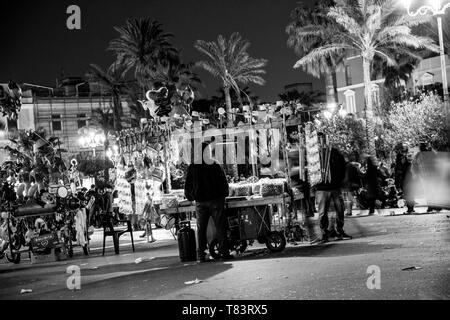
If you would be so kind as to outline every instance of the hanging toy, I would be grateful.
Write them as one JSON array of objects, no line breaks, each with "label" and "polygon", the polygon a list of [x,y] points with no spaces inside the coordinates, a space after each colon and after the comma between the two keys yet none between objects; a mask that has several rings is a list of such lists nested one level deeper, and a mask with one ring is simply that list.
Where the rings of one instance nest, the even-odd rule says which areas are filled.
[{"label": "hanging toy", "polygon": [[74,157],[70,162],[69,175],[70,186],[72,193],[72,194],[76,194],[77,188],[77,187],[81,186],[81,181],[78,170],[77,169],[78,162],[77,161]]},{"label": "hanging toy", "polygon": [[10,119],[17,119],[19,113],[21,108],[21,104],[22,92],[21,88],[14,82],[10,80],[7,87],[0,85],[0,110],[3,114],[3,115]]}]

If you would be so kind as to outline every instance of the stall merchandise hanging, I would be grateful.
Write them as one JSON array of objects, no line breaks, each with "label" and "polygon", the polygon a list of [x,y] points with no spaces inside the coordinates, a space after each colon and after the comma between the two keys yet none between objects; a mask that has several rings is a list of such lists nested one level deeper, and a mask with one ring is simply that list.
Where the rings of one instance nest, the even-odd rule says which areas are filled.
[{"label": "stall merchandise hanging", "polygon": [[312,186],[316,185],[321,182],[322,178],[321,173],[321,161],[320,156],[319,143],[317,133],[317,131],[313,129],[311,123],[307,123],[305,126],[305,137],[306,155],[307,163],[308,179],[311,185]]},{"label": "stall merchandise hanging", "polygon": [[119,210],[124,214],[133,214],[133,208],[132,201],[130,183],[126,180],[125,175],[126,171],[126,167],[121,164],[119,164],[117,168],[117,178],[115,187],[119,194]]}]

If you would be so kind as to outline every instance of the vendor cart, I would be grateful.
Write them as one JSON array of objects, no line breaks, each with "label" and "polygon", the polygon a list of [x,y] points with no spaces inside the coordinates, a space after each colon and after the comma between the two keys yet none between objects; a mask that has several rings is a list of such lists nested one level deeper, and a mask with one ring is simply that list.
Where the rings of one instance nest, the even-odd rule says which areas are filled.
[{"label": "vendor cart", "polygon": [[[228,198],[226,204],[226,211],[228,222],[228,226],[227,239],[229,243],[230,250],[242,253],[246,250],[247,246],[253,244],[255,240],[264,245],[272,252],[279,252],[283,251],[286,245],[286,239],[282,232],[274,230],[272,226],[272,205],[281,205],[283,208],[290,199],[286,194],[281,196],[261,197],[253,197],[249,199],[245,197]],[[220,258],[219,247],[219,241],[215,237],[209,244],[209,252],[214,259]]]},{"label": "vendor cart", "polygon": [[[74,198],[65,196],[64,198],[59,195],[59,204],[43,207],[35,203],[21,206],[9,204],[7,208],[7,215],[5,223],[5,230],[7,234],[8,248],[5,253],[8,261],[18,264],[21,260],[21,254],[26,253],[30,254],[31,262],[40,260],[32,258],[41,253],[47,254],[51,251],[58,260],[65,256],[72,257],[74,244],[76,236],[74,216],[74,211],[73,204],[70,203]],[[48,231],[41,234],[29,234],[29,230],[35,228],[38,223],[46,224],[52,222],[59,227],[49,228]],[[88,254],[89,248],[87,231],[84,233],[86,245],[83,248],[85,254]],[[57,209],[63,207],[63,212]]]},{"label": "vendor cart", "polygon": [[[286,207],[291,201],[291,197],[287,194],[264,197],[259,196],[243,197],[227,197],[225,205],[225,210],[228,221],[228,238],[230,249],[239,253],[243,253],[249,245],[253,244],[255,240],[262,244],[266,244],[267,248],[273,252],[278,252],[283,251],[286,245],[286,239],[284,234],[274,222],[272,214],[273,210],[272,206],[278,206],[279,210],[284,211]],[[186,206],[180,206],[173,208],[161,209],[160,213],[173,219],[182,213],[191,214],[195,212],[195,204],[192,203]],[[217,258],[220,256],[218,250],[218,240],[214,235],[212,239],[209,243],[209,250],[213,258]],[[192,215],[188,215],[189,220]]]}]

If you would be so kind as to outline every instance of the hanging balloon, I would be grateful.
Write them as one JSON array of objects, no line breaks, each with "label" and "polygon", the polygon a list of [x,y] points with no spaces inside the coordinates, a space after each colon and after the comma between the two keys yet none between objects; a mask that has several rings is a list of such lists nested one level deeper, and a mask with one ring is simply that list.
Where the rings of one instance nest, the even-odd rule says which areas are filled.
[{"label": "hanging balloon", "polygon": [[181,169],[177,169],[173,171],[172,170],[171,175],[172,175],[174,179],[179,179],[183,178],[184,174],[184,173]]},{"label": "hanging balloon", "polygon": [[146,96],[148,100],[153,100],[155,97],[160,98],[167,98],[168,96],[168,90],[167,88],[163,86],[156,90],[154,89],[147,91]]}]

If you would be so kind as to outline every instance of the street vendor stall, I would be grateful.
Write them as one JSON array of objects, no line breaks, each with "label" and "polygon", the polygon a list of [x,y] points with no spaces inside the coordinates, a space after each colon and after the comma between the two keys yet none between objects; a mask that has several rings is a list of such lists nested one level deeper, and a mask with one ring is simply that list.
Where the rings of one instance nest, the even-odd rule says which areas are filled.
[{"label": "street vendor stall", "polygon": [[75,169],[73,162],[70,171],[62,159],[59,139],[54,137],[45,140],[43,132],[31,131],[20,131],[17,141],[12,139],[13,147],[7,146],[12,160],[4,162],[1,167],[0,184],[1,197],[0,206],[1,210],[0,227],[0,257],[6,256],[9,261],[16,263],[20,262],[22,253],[29,253],[31,262],[53,261],[72,256],[75,244],[82,246],[85,254],[88,254],[86,215],[83,202],[78,198],[76,182],[74,178]]}]

